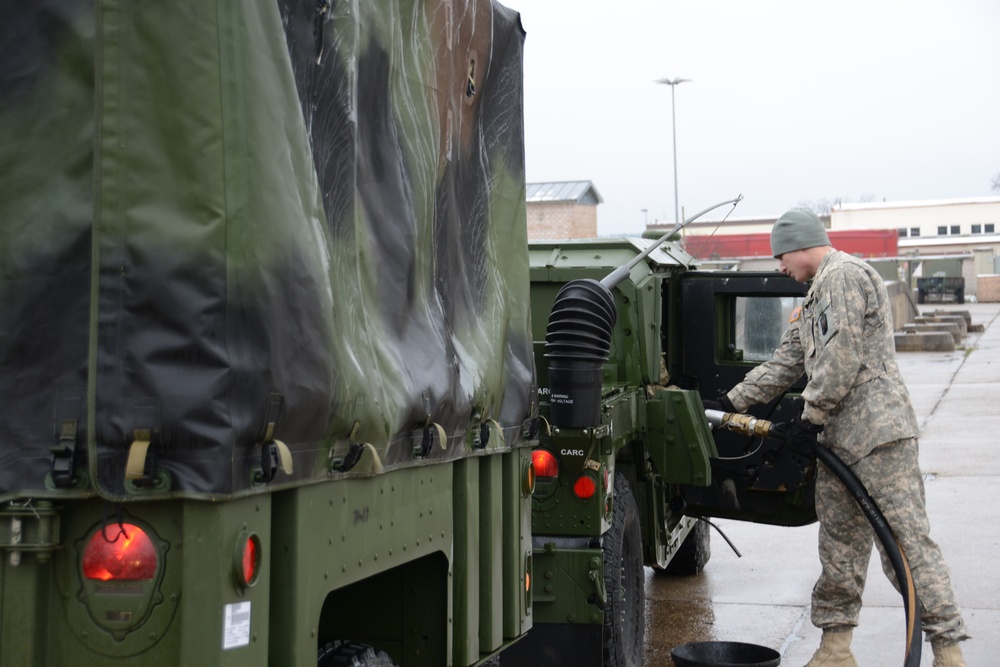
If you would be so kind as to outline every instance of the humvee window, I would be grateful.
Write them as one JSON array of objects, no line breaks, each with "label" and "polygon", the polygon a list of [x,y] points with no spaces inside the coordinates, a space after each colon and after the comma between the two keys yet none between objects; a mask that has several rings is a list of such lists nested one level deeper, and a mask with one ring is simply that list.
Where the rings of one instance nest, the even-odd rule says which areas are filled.
[{"label": "humvee window", "polygon": [[762,362],[770,359],[786,328],[793,310],[802,303],[803,297],[754,296],[754,297],[736,297],[735,327],[733,343],[736,349],[742,350],[743,361]]}]

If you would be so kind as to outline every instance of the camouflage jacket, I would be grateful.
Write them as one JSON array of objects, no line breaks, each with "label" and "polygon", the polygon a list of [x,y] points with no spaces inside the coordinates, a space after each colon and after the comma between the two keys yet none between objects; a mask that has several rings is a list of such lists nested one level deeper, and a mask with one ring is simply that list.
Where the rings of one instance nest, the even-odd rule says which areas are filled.
[{"label": "camouflage jacket", "polygon": [[788,389],[805,372],[807,383],[802,395],[805,401],[803,419],[825,426],[819,440],[829,446],[848,464],[852,464],[881,444],[918,435],[918,423],[895,359],[894,332],[887,292],[881,277],[865,262],[840,251],[832,251],[824,257],[801,308],[794,312],[789,325],[772,359],[749,372],[743,381],[729,392],[728,396],[738,410],[769,401]]}]

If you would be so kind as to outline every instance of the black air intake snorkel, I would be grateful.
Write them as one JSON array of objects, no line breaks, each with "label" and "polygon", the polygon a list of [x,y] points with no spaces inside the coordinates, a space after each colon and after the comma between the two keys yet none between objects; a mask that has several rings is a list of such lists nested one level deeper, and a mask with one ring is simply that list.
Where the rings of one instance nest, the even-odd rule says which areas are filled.
[{"label": "black air intake snorkel", "polygon": [[568,428],[583,428],[599,424],[603,379],[603,365],[609,359],[612,331],[617,319],[617,311],[609,288],[594,279],[578,279],[566,283],[559,292],[553,304],[547,328],[545,356],[548,360],[548,370],[550,411],[549,416],[552,423]]}]

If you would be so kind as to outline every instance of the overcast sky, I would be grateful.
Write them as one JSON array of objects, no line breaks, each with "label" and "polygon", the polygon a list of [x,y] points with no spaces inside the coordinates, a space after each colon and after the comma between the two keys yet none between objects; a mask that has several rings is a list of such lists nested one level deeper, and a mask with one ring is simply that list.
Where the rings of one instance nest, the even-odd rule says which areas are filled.
[{"label": "overcast sky", "polygon": [[[991,196],[991,179],[1000,172],[1000,0],[615,0],[502,0],[519,11],[527,36],[525,51],[525,149],[528,181],[592,180],[605,201],[598,209],[599,235],[641,233],[646,220],[674,221],[674,193],[670,87],[653,83],[657,78],[689,78],[675,90],[679,203],[688,215],[741,193],[746,198],[733,213],[733,217],[776,216],[802,202],[841,199],[845,201],[900,201]],[[721,219],[723,209],[704,218]]]}]

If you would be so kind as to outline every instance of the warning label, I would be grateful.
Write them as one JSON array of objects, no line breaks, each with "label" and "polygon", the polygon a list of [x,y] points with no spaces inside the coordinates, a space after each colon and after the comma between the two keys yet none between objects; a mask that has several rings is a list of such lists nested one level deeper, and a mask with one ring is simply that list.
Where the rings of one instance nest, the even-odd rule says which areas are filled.
[{"label": "warning label", "polygon": [[225,650],[248,645],[250,640],[251,614],[251,601],[225,605],[223,648]]}]

